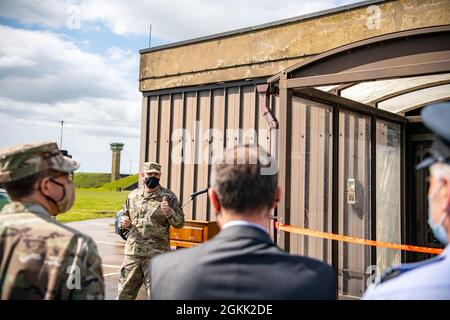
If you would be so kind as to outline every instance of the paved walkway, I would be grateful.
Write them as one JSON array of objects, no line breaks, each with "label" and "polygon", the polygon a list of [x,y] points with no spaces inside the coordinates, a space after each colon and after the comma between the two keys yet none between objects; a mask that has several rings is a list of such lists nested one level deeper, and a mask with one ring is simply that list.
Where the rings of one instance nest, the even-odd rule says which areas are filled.
[{"label": "paved walkway", "polygon": [[[92,237],[96,243],[102,260],[105,283],[105,290],[106,294],[105,299],[110,300],[114,300],[117,295],[118,274],[120,270],[120,266],[123,260],[124,252],[124,246],[125,242],[114,232],[114,218],[101,218],[103,219],[88,220],[76,222],[66,224]],[[137,299],[140,300],[146,299],[146,295],[143,286],[140,291]]]}]

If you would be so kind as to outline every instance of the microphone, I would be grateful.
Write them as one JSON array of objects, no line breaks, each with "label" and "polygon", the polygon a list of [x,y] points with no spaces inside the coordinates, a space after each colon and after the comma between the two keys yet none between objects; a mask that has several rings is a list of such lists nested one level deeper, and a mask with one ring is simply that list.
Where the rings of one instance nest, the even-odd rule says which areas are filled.
[{"label": "microphone", "polygon": [[208,191],[208,187],[204,189],[193,193],[189,196],[192,198],[192,199],[199,195],[207,192]]}]

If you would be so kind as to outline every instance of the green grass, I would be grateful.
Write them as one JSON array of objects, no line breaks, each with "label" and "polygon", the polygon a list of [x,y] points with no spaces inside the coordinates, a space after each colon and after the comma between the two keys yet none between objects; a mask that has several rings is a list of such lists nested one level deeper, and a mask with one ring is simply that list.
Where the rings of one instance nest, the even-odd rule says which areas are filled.
[{"label": "green grass", "polygon": [[111,181],[111,174],[105,173],[93,173],[75,172],[74,177],[74,181],[75,185],[79,188],[98,188]]},{"label": "green grass", "polygon": [[121,188],[123,190],[128,187],[134,184],[138,181],[138,174],[134,174],[136,175],[131,175],[127,177],[117,180],[113,182],[105,183],[102,187],[101,185],[101,189],[113,191],[118,190],[116,189]]},{"label": "green grass", "polygon": [[76,191],[76,200],[71,210],[66,213],[57,216],[57,220],[63,223],[76,221],[110,217],[114,217],[121,208],[126,199],[129,191],[116,192],[99,188],[78,188]]}]

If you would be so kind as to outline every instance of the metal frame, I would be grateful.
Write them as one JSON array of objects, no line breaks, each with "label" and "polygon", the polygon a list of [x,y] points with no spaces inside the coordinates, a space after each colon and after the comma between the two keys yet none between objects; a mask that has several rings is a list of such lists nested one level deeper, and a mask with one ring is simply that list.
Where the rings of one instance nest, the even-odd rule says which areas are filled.
[{"label": "metal frame", "polygon": [[411,87],[406,89],[394,92],[378,98],[369,102],[368,104],[376,108],[378,108],[378,104],[387,100],[398,97],[402,95],[425,89],[431,88],[447,84],[450,84],[450,80],[439,80],[441,81],[436,81],[416,86]]},{"label": "metal frame", "polygon": [[[333,49],[299,63],[268,79],[269,84],[280,82],[280,86],[291,88],[329,85],[374,80],[450,72],[450,25],[444,25],[397,32],[366,39]],[[283,78],[289,79],[283,83],[279,80]],[[348,59],[349,54],[353,55],[352,59]]]},{"label": "metal frame", "polygon": [[[376,240],[376,120],[378,119],[398,124],[401,126],[401,148],[403,148],[401,160],[402,171],[400,184],[404,186],[405,182],[404,165],[405,161],[404,150],[405,125],[407,121],[404,117],[378,109],[326,92],[312,88],[305,88],[307,89],[293,90],[292,95],[330,105],[333,109],[333,125],[332,132],[333,136],[332,185],[333,190],[332,195],[332,233],[338,233],[339,205],[339,133],[339,115],[341,110],[349,111],[370,116],[371,126],[371,134],[370,138],[371,146],[370,155],[371,163],[370,167],[371,185],[371,240]],[[339,265],[338,256],[338,241],[332,241],[332,265],[335,271],[336,277],[338,277],[338,269]],[[403,188],[401,194],[401,225],[403,226],[404,219],[405,197],[405,189]],[[371,253],[371,263],[376,265],[377,253],[376,248],[372,246]],[[288,207],[287,209],[280,211],[285,213],[284,217],[288,222],[290,219],[290,211]],[[289,249],[289,237],[285,237],[284,244]],[[290,168],[290,160],[286,158],[285,163],[286,168]],[[290,204],[290,197],[284,201]],[[402,227],[402,239],[404,239],[404,230]],[[280,134],[280,141],[283,142],[282,136]],[[291,136],[288,131],[285,135]],[[280,104],[282,107],[282,101],[280,98]],[[282,125],[285,122],[279,121]],[[287,140],[285,144],[290,144]],[[285,89],[287,92],[292,90]],[[280,128],[285,127],[281,125]]]},{"label": "metal frame", "polygon": [[222,82],[203,85],[198,85],[181,87],[164,89],[155,90],[147,91],[143,92],[143,96],[146,97],[162,95],[167,94],[172,94],[194,92],[208,90],[220,89],[232,87],[250,85],[255,84],[259,85],[260,84],[267,84],[267,77],[260,77],[258,78],[245,80],[235,81]]}]

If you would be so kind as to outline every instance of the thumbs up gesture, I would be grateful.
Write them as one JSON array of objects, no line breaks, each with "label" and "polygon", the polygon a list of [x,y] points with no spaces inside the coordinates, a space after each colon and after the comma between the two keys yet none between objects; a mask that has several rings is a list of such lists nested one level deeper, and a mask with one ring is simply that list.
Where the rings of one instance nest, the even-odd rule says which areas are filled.
[{"label": "thumbs up gesture", "polygon": [[162,212],[166,215],[167,215],[170,209],[168,201],[168,197],[166,196],[164,196],[162,201],[160,205]]}]

